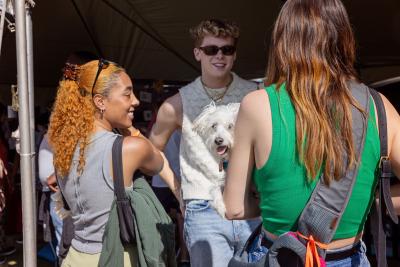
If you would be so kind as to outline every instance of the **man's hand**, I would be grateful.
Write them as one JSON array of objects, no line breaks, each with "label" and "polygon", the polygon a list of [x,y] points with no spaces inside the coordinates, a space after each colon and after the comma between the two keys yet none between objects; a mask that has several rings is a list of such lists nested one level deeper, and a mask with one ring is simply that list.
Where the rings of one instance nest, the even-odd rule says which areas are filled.
[{"label": "man's hand", "polygon": [[2,160],[0,158],[0,179],[3,179],[4,176],[7,176],[8,173],[6,168],[5,167],[5,166]]}]

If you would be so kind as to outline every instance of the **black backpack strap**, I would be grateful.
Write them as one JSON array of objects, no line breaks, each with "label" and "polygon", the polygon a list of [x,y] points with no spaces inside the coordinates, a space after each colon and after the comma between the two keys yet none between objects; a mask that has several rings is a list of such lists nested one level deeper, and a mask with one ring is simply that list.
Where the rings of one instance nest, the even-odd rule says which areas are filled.
[{"label": "black backpack strap", "polygon": [[58,185],[58,187],[60,191],[64,207],[64,209],[69,211],[71,210],[67,202],[61,189],[61,188],[58,175],[57,176],[57,172],[55,169],[55,173],[56,181]]},{"label": "black backpack strap", "polygon": [[123,177],[122,147],[124,136],[117,136],[113,144],[112,151],[112,164],[113,168],[114,190],[116,197],[116,205],[119,223],[121,241],[125,244],[129,244],[135,243],[136,237],[135,238],[134,219],[134,212],[131,206],[131,203],[125,192]]},{"label": "black backpack strap", "polygon": [[386,237],[384,229],[384,220],[386,211],[393,222],[397,224],[398,222],[398,218],[394,209],[391,197],[390,188],[390,179],[393,175],[388,155],[387,123],[385,108],[380,94],[375,89],[370,89],[370,92],[374,100],[378,118],[378,122],[380,142],[380,160],[378,168],[378,190],[379,202],[374,204],[371,211],[371,230],[373,238],[377,260],[377,267],[383,267],[387,266],[386,255]]},{"label": "black backpack strap", "polygon": [[114,191],[117,198],[117,200],[126,200],[127,198],[125,191],[123,180],[123,170],[122,155],[122,151],[123,137],[118,135],[113,144],[112,151],[112,161],[113,171],[114,187]]}]

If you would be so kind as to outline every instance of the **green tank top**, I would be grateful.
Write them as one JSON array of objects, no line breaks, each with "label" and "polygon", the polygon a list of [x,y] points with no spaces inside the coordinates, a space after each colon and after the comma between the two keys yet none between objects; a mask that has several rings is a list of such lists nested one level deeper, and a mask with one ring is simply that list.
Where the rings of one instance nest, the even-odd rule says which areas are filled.
[{"label": "green tank top", "polygon": [[[277,91],[274,84],[264,89],[268,93],[272,118],[272,146],[268,160],[260,169],[254,168],[253,175],[253,180],[260,194],[260,207],[264,229],[276,235],[280,235],[288,231],[295,231],[297,227],[297,221],[310,197],[318,179],[311,182],[307,182],[305,167],[298,160],[296,145],[295,110],[293,105],[284,85]],[[373,200],[375,186],[377,181],[375,173],[380,156],[380,142],[376,125],[373,101],[370,101],[370,112],[364,149],[362,153],[361,163],[352,194],[337,230],[334,239],[339,239],[353,237],[362,231]]]}]

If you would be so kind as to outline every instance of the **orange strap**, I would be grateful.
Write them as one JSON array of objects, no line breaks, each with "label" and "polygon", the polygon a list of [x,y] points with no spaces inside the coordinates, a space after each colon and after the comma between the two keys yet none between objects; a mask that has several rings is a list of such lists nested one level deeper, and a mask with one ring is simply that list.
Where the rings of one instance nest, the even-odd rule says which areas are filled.
[{"label": "orange strap", "polygon": [[320,258],[317,250],[317,246],[322,249],[327,249],[327,244],[324,244],[314,240],[313,236],[311,235],[307,237],[303,235],[299,232],[296,233],[296,234],[307,241],[306,258],[305,267],[313,267],[314,265],[314,259],[316,262],[318,267],[320,267]]}]

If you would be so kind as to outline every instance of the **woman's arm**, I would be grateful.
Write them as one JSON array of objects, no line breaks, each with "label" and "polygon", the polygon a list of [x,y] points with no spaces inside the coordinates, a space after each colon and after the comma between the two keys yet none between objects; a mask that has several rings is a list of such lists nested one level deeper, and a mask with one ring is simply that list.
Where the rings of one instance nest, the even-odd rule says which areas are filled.
[{"label": "woman's arm", "polygon": [[400,216],[400,184],[396,184],[392,186],[391,185],[391,190],[392,200],[395,210],[398,216]]},{"label": "woman's arm", "polygon": [[[386,114],[387,119],[388,137],[388,151],[393,173],[400,179],[400,117],[394,106],[390,103],[386,97],[381,94],[384,103]],[[395,185],[391,186],[391,192],[393,204],[396,211],[399,216],[400,214],[400,183]]]},{"label": "woman's arm", "polygon": [[130,186],[132,182],[132,177],[136,170],[140,170],[147,175],[151,176],[158,173],[162,170],[164,162],[162,157],[160,153],[151,143],[147,138],[141,137],[133,137],[129,136],[124,138],[122,150],[123,168],[124,180],[125,186]]},{"label": "woman's arm", "polygon": [[179,180],[176,176],[163,152],[161,152],[162,158],[163,156],[164,162],[163,169],[161,170],[159,174],[160,176],[172,191],[179,203],[182,203],[181,194],[181,185]]},{"label": "woman's arm", "polygon": [[225,186],[223,194],[226,207],[226,217],[229,219],[237,219],[250,218],[259,216],[260,212],[258,206],[257,200],[252,192],[251,188],[252,182],[251,182],[253,166],[254,166],[254,145],[256,128],[255,130],[255,115],[257,111],[256,105],[254,105],[254,99],[256,95],[252,93],[244,98],[241,104],[235,128],[235,142],[230,156]]},{"label": "woman's arm", "polygon": [[388,134],[388,148],[389,156],[393,171],[396,176],[400,179],[400,117],[398,113],[391,103],[387,99],[385,96],[381,95],[385,106],[387,120]]}]

